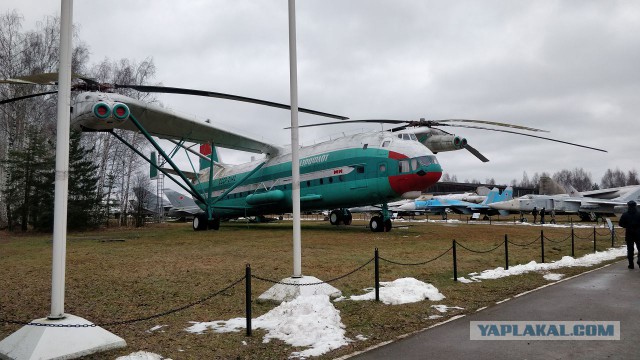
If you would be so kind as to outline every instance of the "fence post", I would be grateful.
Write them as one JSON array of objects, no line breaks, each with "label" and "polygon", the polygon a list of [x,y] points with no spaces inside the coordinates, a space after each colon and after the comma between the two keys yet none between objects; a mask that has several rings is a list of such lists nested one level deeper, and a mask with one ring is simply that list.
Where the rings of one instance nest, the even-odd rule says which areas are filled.
[{"label": "fence post", "polygon": [[377,302],[380,301],[379,296],[379,255],[378,248],[375,248],[375,253],[374,258],[375,258],[374,263],[374,267],[375,293],[375,299]]},{"label": "fence post", "polygon": [[507,270],[509,269],[509,265],[508,248],[508,236],[509,235],[505,234],[505,270]]},{"label": "fence post", "polygon": [[246,313],[246,336],[252,336],[251,319],[252,315],[251,310],[251,271],[250,264],[246,264],[245,279],[246,289],[245,293]]},{"label": "fence post", "polygon": [[611,230],[611,247],[613,248],[615,246],[614,241],[615,241],[614,237],[615,239],[615,227],[612,227]]},{"label": "fence post", "polygon": [[572,224],[571,229],[571,256],[574,257],[575,257],[574,244],[574,229]]},{"label": "fence post", "polygon": [[544,237],[543,230],[541,230],[541,236],[540,234],[541,240],[541,262],[544,263],[545,263],[545,259],[544,242]]},{"label": "fence post", "polygon": [[593,251],[595,254],[596,250],[596,228],[594,225],[593,230]]},{"label": "fence post", "polygon": [[452,246],[453,252],[453,263],[454,277],[454,281],[458,281],[457,278],[457,267],[456,248],[456,241],[454,238],[453,243],[453,248]]}]

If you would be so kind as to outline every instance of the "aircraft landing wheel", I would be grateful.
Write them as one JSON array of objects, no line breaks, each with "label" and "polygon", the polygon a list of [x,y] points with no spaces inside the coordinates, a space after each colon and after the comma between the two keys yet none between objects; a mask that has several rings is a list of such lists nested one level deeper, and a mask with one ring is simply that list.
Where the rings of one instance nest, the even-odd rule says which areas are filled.
[{"label": "aircraft landing wheel", "polygon": [[348,213],[345,217],[344,215],[343,221],[344,225],[351,225],[352,223],[352,215],[349,211]]},{"label": "aircraft landing wheel", "polygon": [[340,211],[341,210],[332,210],[329,216],[329,220],[332,226],[333,225],[338,225],[342,223],[343,219],[342,215]]},{"label": "aircraft landing wheel", "polygon": [[209,229],[214,230],[219,230],[220,226],[220,218],[215,218],[211,220],[209,220],[207,221],[208,227]]},{"label": "aircraft landing wheel", "polygon": [[194,216],[192,225],[195,232],[196,231],[202,231],[207,229],[207,222],[208,222],[206,214],[199,214],[195,216]]},{"label": "aircraft landing wheel", "polygon": [[379,216],[373,216],[370,221],[369,228],[370,226],[371,231],[375,232],[379,232],[383,231],[384,226],[382,218]]},{"label": "aircraft landing wheel", "polygon": [[384,232],[390,232],[392,228],[392,223],[390,219],[386,219],[388,220],[384,221]]}]

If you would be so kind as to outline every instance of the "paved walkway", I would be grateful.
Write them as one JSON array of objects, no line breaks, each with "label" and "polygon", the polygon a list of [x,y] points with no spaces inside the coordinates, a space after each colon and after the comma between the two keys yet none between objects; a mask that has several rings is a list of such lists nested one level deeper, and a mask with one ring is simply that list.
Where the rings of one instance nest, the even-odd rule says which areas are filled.
[{"label": "paved walkway", "polygon": [[[478,312],[422,332],[401,340],[351,358],[355,360],[394,359],[576,359],[640,359],[640,269],[628,270],[626,259],[604,268],[549,286]],[[570,341],[566,340],[530,341],[523,340],[505,341],[469,340],[470,321],[577,321],[582,320],[605,321],[620,321],[621,341]]]}]

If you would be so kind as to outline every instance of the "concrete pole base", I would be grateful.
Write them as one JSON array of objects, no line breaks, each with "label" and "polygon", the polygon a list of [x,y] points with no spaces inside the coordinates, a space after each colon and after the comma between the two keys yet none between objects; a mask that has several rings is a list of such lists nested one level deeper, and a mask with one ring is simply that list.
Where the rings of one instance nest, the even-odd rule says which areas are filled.
[{"label": "concrete pole base", "polygon": [[[275,301],[277,302],[290,301],[301,295],[305,296],[314,295],[327,295],[333,298],[341,296],[341,291],[334,287],[326,283],[322,283],[318,285],[304,285],[300,286],[276,284],[258,297],[258,301]],[[292,284],[310,284],[322,282],[318,278],[310,276],[295,277],[286,278],[280,281],[281,283]]]},{"label": "concrete pole base", "polygon": [[33,320],[33,323],[50,324],[54,326],[42,326],[26,325],[0,342],[0,359],[15,360],[56,359],[72,359],[103,351],[125,347],[125,340],[99,327],[55,327],[55,325],[93,325],[87,320],[73,315],[65,314],[65,318],[54,320],[46,318]]}]

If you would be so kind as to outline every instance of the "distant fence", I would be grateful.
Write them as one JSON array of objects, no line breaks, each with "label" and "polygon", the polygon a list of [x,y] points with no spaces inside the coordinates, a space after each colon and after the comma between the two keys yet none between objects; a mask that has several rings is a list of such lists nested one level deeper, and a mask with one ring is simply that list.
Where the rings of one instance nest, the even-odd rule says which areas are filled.
[{"label": "distant fence", "polygon": [[380,281],[379,277],[380,261],[397,266],[422,266],[438,260],[451,253],[453,277],[453,281],[458,281],[458,248],[474,253],[482,254],[496,251],[500,248],[504,248],[505,269],[509,270],[509,245],[521,247],[529,247],[539,242],[541,251],[541,262],[545,263],[545,241],[555,244],[571,241],[571,256],[575,258],[575,240],[593,242],[593,253],[597,251],[598,238],[603,241],[605,237],[608,245],[609,239],[613,248],[617,238],[615,229],[606,232],[598,231],[595,227],[585,235],[578,235],[572,226],[569,235],[563,239],[556,240],[548,238],[541,229],[539,237],[532,241],[524,244],[514,242],[508,239],[508,235],[504,234],[504,241],[490,249],[477,250],[463,244],[456,240],[452,240],[452,246],[433,258],[418,262],[408,263],[387,259],[380,256],[379,249],[375,248],[373,257],[345,274],[326,281],[303,284],[288,283],[270,279],[252,274],[250,264],[246,265],[244,276],[234,281],[225,287],[191,303],[152,315],[133,319],[115,321],[93,324],[60,324],[40,323],[10,319],[0,317],[0,323],[20,325],[50,327],[66,327],[77,328],[101,326],[106,327],[131,324],[158,318],[179,312],[204,303],[209,300],[230,290],[241,283],[245,282],[245,301],[246,331],[247,337],[252,335],[251,321],[252,309],[252,279],[260,281],[288,286],[311,286],[332,283],[346,278],[363,269],[373,262],[374,266],[374,276],[375,300],[380,302]]}]

